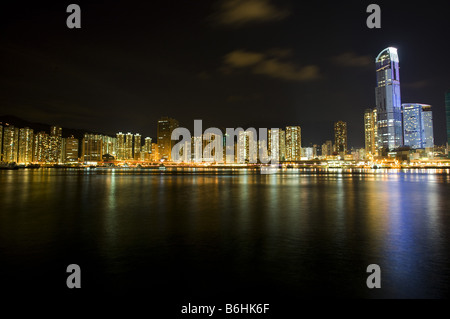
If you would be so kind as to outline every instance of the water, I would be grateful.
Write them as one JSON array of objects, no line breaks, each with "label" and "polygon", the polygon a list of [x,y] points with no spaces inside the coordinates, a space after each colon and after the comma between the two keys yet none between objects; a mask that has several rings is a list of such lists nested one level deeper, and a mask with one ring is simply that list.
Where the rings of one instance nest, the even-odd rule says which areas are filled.
[{"label": "water", "polygon": [[[179,301],[233,299],[241,303],[269,301],[278,297],[295,298],[446,298],[450,293],[450,172],[446,170],[422,170],[400,171],[393,170],[327,171],[289,170],[281,174],[261,175],[256,171],[194,170],[164,171],[39,169],[35,170],[0,171],[0,287],[19,293],[44,291],[56,294],[68,293],[66,267],[70,264],[79,264],[82,271],[82,291],[86,294],[130,295],[140,293]],[[366,268],[369,264],[379,264],[382,274],[382,289],[368,289]]]}]

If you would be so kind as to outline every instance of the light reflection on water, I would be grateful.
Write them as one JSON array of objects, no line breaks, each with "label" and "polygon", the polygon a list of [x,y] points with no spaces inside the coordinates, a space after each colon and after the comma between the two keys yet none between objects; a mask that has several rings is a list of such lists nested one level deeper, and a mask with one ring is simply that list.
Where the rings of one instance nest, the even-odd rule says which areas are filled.
[{"label": "light reflection on water", "polygon": [[[450,188],[448,172],[441,170],[348,170],[336,169],[312,172],[302,169],[271,175],[261,175],[256,171],[193,170],[187,169],[174,171],[68,170],[41,170],[0,171],[0,249],[3,261],[2,273],[8,273],[17,285],[20,270],[41,269],[52,278],[50,272],[76,258],[93,271],[91,287],[113,293],[121,293],[144,282],[156,286],[173,285],[181,293],[201,295],[206,288],[212,296],[242,287],[242,291],[258,291],[274,294],[309,296],[414,298],[445,297],[450,283],[449,271],[450,203],[448,196]],[[382,289],[377,292],[365,287],[366,267],[372,263],[380,264],[382,271]],[[24,276],[23,281],[37,280]],[[221,292],[216,288],[219,281]]]}]

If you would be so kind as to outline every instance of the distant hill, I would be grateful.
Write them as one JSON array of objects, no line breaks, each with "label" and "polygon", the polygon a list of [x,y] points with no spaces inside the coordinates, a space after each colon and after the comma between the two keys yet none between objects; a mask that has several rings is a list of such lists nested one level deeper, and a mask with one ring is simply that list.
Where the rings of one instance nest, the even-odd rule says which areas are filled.
[{"label": "distant hill", "polygon": [[[0,118],[0,123],[13,125],[20,128],[28,127],[34,130],[35,133],[40,131],[44,131],[48,133],[50,132],[50,127],[57,124],[47,124],[31,122],[12,115],[2,115]],[[88,133],[105,135],[111,136],[109,134],[105,134],[100,132],[96,132],[78,129],[62,127],[62,134],[64,138],[69,137],[73,135],[75,138],[82,139],[85,133]]]}]

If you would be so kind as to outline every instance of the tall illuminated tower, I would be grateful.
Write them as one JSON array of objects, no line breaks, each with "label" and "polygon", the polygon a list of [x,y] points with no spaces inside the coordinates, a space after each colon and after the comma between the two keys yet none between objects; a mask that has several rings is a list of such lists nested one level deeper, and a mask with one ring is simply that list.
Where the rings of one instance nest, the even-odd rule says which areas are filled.
[{"label": "tall illuminated tower", "polygon": [[377,86],[375,90],[376,96],[376,100],[378,135],[378,146],[384,156],[386,152],[402,146],[402,126],[401,103],[399,67],[399,60],[396,48],[389,47],[384,50],[377,56],[376,61]]},{"label": "tall illuminated tower", "polygon": [[416,104],[402,104],[404,144],[414,149],[420,149],[433,148],[434,144],[433,123],[432,110],[430,105],[414,103]]},{"label": "tall illuminated tower", "polygon": [[121,132],[120,132],[116,134],[116,159],[119,160],[124,160],[125,158],[125,137],[123,133]]},{"label": "tall illuminated tower", "polygon": [[134,159],[137,160],[141,160],[141,156],[142,138],[140,134],[138,133],[137,132],[134,136],[133,154]]},{"label": "tall illuminated tower", "polygon": [[377,113],[376,109],[367,109],[364,115],[365,137],[365,149],[366,153],[369,153],[373,155],[377,155],[378,149],[378,143],[377,120]]},{"label": "tall illuminated tower", "polygon": [[336,152],[340,154],[345,155],[347,151],[347,123],[342,121],[339,121],[334,124],[335,140],[335,142]]},{"label": "tall illuminated tower", "polygon": [[25,164],[31,163],[33,160],[33,130],[27,127],[25,128],[21,128],[19,131],[19,145],[18,152],[19,150],[18,159],[18,163]]},{"label": "tall illuminated tower", "polygon": [[3,161],[9,163],[17,162],[18,148],[18,129],[16,128],[12,125],[7,125],[4,127],[3,138]]},{"label": "tall illuminated tower", "polygon": [[65,139],[64,161],[66,163],[73,163],[78,162],[78,153],[79,143],[78,139],[73,136],[70,137]]},{"label": "tall illuminated tower", "polygon": [[300,126],[289,126],[287,127],[286,128],[285,140],[286,156],[286,161],[300,161],[301,159],[301,130]]},{"label": "tall illuminated tower", "polygon": [[173,145],[177,142],[171,140],[172,131],[178,127],[178,121],[174,119],[167,117],[163,117],[158,121],[157,134],[157,141],[159,154],[159,158],[167,161],[171,161],[171,153]]},{"label": "tall illuminated tower", "polygon": [[125,137],[125,159],[128,160],[133,160],[133,134],[129,132],[128,132]]}]

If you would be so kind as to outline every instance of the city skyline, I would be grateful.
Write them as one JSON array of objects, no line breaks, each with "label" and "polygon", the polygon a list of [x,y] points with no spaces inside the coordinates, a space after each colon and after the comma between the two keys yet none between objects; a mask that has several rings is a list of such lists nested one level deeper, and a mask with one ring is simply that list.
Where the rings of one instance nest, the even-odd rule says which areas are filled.
[{"label": "city skyline", "polygon": [[[365,25],[367,16],[366,9],[369,2],[360,1],[349,4],[345,9],[330,2],[326,14],[319,4],[312,4],[306,15],[301,4],[291,1],[255,1],[255,6],[266,9],[266,14],[257,19],[244,15],[241,20],[233,20],[233,13],[226,10],[231,1],[197,2],[195,6],[181,3],[169,8],[166,4],[141,4],[132,6],[117,2],[106,7],[98,4],[81,5],[83,22],[81,30],[69,30],[65,25],[66,12],[64,5],[36,4],[20,7],[8,2],[3,21],[9,28],[0,38],[2,59],[8,62],[2,75],[2,114],[12,114],[33,122],[54,123],[66,127],[75,127],[88,131],[98,129],[105,134],[115,135],[117,130],[138,132],[156,139],[156,119],[169,114],[190,126],[193,119],[202,118],[209,127],[283,127],[299,124],[305,132],[302,137],[304,145],[319,144],[334,137],[333,122],[340,120],[348,123],[348,144],[357,147],[364,147],[364,123],[359,116],[366,109],[375,107],[375,93],[374,60],[381,49],[392,46],[398,49],[401,66],[401,85],[402,103],[420,103],[432,105],[435,115],[435,139],[438,146],[446,141],[444,112],[446,108],[441,95],[450,87],[447,71],[450,67],[444,53],[445,41],[439,41],[440,30],[448,24],[443,12],[425,8],[382,2],[378,3],[382,10],[382,29],[370,30]],[[421,25],[407,23],[420,15]],[[121,16],[120,23],[111,23],[111,18]],[[25,17],[19,22],[14,17],[19,15]],[[308,31],[310,26],[315,27],[313,32]]]}]

